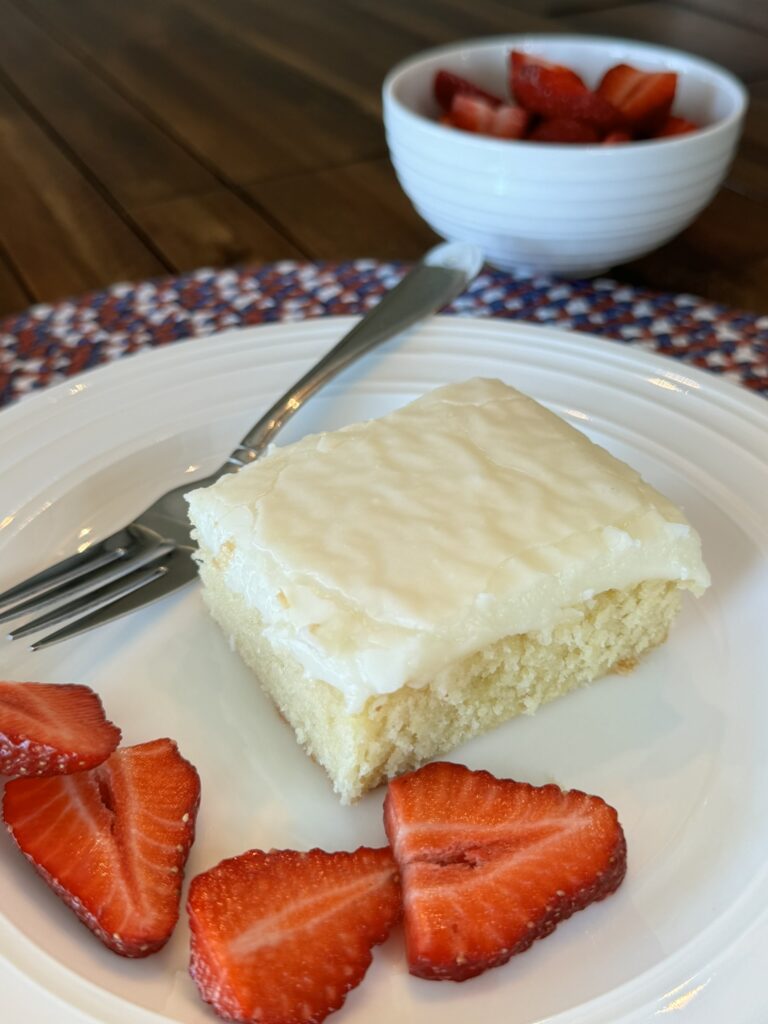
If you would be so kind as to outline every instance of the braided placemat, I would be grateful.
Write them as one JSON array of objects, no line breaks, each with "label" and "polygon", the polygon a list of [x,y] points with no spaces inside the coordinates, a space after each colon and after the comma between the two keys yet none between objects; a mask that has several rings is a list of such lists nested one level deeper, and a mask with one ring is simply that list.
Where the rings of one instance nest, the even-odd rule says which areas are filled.
[{"label": "braided placemat", "polygon": [[[400,279],[408,265],[357,259],[340,263],[310,263],[287,261],[255,267],[218,271],[209,269],[138,284],[119,284],[69,300],[35,307],[0,321],[0,406],[79,372],[138,351],[241,326],[335,314],[361,314]],[[768,397],[768,317],[708,302],[694,295],[663,293],[626,285],[607,278],[567,281],[487,270],[476,279],[468,291],[444,310],[458,315],[509,318],[583,331],[660,353],[719,374]]]}]

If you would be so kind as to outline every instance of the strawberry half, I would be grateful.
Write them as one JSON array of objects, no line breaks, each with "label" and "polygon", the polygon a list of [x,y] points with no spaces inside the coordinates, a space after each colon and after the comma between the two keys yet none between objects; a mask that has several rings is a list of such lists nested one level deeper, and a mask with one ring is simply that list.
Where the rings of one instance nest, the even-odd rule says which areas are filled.
[{"label": "strawberry half", "polygon": [[192,880],[188,900],[192,942],[190,972],[204,999],[225,1019],[263,1024],[316,1024],[343,1004],[346,994],[361,982],[372,959],[371,948],[385,940],[402,909],[396,865],[388,848],[375,850],[362,847],[352,853],[327,853],[316,848],[308,852],[253,850],[223,862]]},{"label": "strawberry half", "polygon": [[144,957],[164,946],[177,922],[183,870],[192,841],[200,793],[198,773],[179,753],[173,740],[161,739],[116,751],[100,766],[78,774],[12,780],[6,784],[2,817],[18,846],[56,893],[107,946],[124,957]]},{"label": "strawberry half", "polygon": [[100,698],[87,686],[79,685],[0,681],[0,775],[44,776],[82,771],[103,762],[116,749],[121,737],[120,730],[106,719]]},{"label": "strawberry half", "polygon": [[510,56],[510,88],[517,102],[529,112],[547,118],[566,118],[588,123],[605,130],[618,126],[622,120],[621,115],[608,99],[589,90],[580,77],[567,67],[546,62],[521,51],[512,50]]},{"label": "strawberry half", "polygon": [[406,947],[410,973],[426,979],[462,981],[500,964],[529,947],[534,940],[550,933],[562,919],[613,892],[624,878],[626,863],[625,839],[615,811],[599,798],[549,785],[539,788],[439,761],[390,782],[384,806],[386,831],[402,876]]},{"label": "strawberry half", "polygon": [[527,112],[517,105],[505,104],[494,107],[482,98],[459,93],[454,96],[448,120],[452,126],[463,130],[506,139],[520,138],[524,135],[529,119]]},{"label": "strawberry half", "polygon": [[665,120],[670,111],[676,93],[677,75],[673,72],[644,72],[626,64],[619,64],[608,70],[603,77],[597,89],[597,95],[606,100],[619,110],[626,126],[630,126],[636,134],[652,134]]},{"label": "strawberry half", "polygon": [[444,69],[440,69],[436,72],[433,85],[434,96],[441,108],[446,112],[450,111],[454,97],[458,94],[467,95],[481,98],[494,107],[501,105],[503,100],[462,77]]}]

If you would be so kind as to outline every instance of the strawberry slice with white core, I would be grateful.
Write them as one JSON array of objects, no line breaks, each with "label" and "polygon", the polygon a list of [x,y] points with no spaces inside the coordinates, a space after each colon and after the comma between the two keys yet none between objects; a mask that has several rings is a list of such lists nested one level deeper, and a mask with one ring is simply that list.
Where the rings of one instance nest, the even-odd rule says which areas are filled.
[{"label": "strawberry slice with white core", "polygon": [[193,838],[201,785],[196,771],[180,754],[173,740],[161,739],[116,751],[101,766],[76,774],[12,780],[6,784],[3,802],[3,819],[18,846],[56,893],[109,948],[126,957],[144,957],[164,946],[177,922],[183,871]]},{"label": "strawberry slice with white core", "polygon": [[518,139],[524,137],[531,116],[521,107],[513,104],[506,103],[501,105],[495,110],[490,132],[494,137],[509,139]]},{"label": "strawberry slice with white core", "polygon": [[452,126],[467,131],[507,139],[521,138],[524,134],[530,117],[521,107],[512,104],[492,105],[481,97],[459,93],[454,96],[448,120]]},{"label": "strawberry slice with white core", "polygon": [[121,737],[120,730],[106,719],[100,699],[89,687],[82,685],[0,681],[0,775],[21,776],[41,776],[82,771],[101,763],[116,749]]},{"label": "strawberry slice with white core", "polygon": [[467,131],[482,134],[490,134],[496,108],[481,97],[459,93],[454,96],[450,110],[449,121],[455,127]]},{"label": "strawberry slice with white core", "polygon": [[346,994],[361,982],[372,959],[371,947],[384,941],[402,911],[397,869],[389,849],[360,848],[354,852],[327,853],[316,848],[307,852],[253,850],[225,861],[191,881],[188,903],[192,940],[190,972],[204,998],[224,1019],[257,1024],[317,1024],[343,1004]]},{"label": "strawberry slice with white core", "polygon": [[462,981],[501,964],[553,930],[562,919],[613,892],[623,880],[626,867],[626,844],[615,810],[598,797],[549,785],[539,788],[446,762],[437,762],[390,782],[385,802],[385,829],[401,872],[407,957],[410,973],[427,979]]}]

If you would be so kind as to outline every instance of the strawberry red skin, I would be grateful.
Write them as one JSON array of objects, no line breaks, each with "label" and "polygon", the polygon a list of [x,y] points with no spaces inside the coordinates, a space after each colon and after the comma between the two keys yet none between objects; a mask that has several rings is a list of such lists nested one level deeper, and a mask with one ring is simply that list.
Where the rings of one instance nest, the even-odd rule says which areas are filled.
[{"label": "strawberry red skin", "polygon": [[632,136],[628,131],[621,129],[616,129],[605,135],[602,142],[609,145],[616,144],[621,144],[632,141]]},{"label": "strawberry red skin", "polygon": [[528,136],[528,140],[535,141],[558,143],[572,143],[576,144],[595,143],[600,141],[600,134],[594,126],[585,122],[569,118],[551,118],[540,122]]},{"label": "strawberry red skin", "polygon": [[626,871],[626,843],[615,811],[599,798],[576,791],[562,791],[556,786],[535,787],[438,761],[390,782],[384,806],[385,829],[401,872],[407,957],[410,973],[425,979],[463,981],[501,964],[551,932],[562,919],[615,891]]},{"label": "strawberry red skin", "polygon": [[204,998],[224,1019],[262,1024],[317,1024],[342,1005],[348,992],[360,983],[370,965],[372,947],[384,941],[402,912],[397,868],[388,848],[374,850],[363,847],[351,853],[327,853],[317,848],[308,852],[254,850],[224,861],[191,881],[187,906],[192,936],[190,972]]},{"label": "strawberry red skin", "polygon": [[120,741],[121,731],[106,719],[100,699],[90,688],[82,685],[0,681],[0,775],[19,776],[42,776],[83,771],[103,762],[115,749]]},{"label": "strawberry red skin", "polygon": [[444,112],[450,111],[454,98],[458,94],[473,96],[481,98],[494,107],[500,106],[503,102],[501,98],[485,90],[464,78],[444,69],[439,69],[435,75],[433,89],[435,98]]},{"label": "strawberry red skin", "polygon": [[522,52],[513,50],[510,56],[510,84],[512,94],[518,103],[528,111],[547,119],[556,118],[566,118],[589,123],[602,130],[609,130],[622,124],[622,116],[608,99],[589,90],[580,77],[567,67],[546,62]]},{"label": "strawberry red skin", "polygon": [[701,126],[686,119],[672,115],[669,115],[664,122],[652,137],[657,138],[670,137],[683,134],[687,134],[693,131],[699,130]]},{"label": "strawberry red skin", "polygon": [[164,946],[177,922],[183,871],[193,838],[200,793],[199,778],[194,768],[180,755],[173,740],[163,739],[116,751],[103,764],[91,770],[70,775],[17,779],[6,783],[2,813],[11,836],[45,881],[99,939],[116,953],[128,957],[144,957]]},{"label": "strawberry red skin", "polygon": [[673,72],[643,72],[627,64],[620,64],[608,69],[597,88],[597,95],[608,101],[620,111],[625,127],[630,127],[635,135],[653,135],[667,118],[675,98],[677,75]]}]

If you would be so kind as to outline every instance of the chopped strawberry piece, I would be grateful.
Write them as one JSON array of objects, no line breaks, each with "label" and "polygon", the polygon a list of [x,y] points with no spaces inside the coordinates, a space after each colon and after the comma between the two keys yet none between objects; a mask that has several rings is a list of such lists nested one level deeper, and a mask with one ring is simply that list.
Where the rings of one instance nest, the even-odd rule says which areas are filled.
[{"label": "chopped strawberry piece", "polygon": [[599,798],[549,785],[539,788],[439,761],[390,782],[384,806],[385,828],[402,875],[406,947],[410,973],[427,979],[462,981],[505,962],[551,932],[562,919],[613,892],[624,878],[626,863],[625,839],[615,811]]},{"label": "chopped strawberry piece", "polygon": [[316,848],[308,852],[253,850],[223,862],[192,880],[188,901],[192,941],[190,972],[203,998],[225,1019],[263,1024],[316,1024],[343,1004],[346,994],[361,982],[372,959],[371,947],[384,941],[402,911],[396,864],[388,848],[375,850],[362,847],[352,853],[327,853]]},{"label": "chopped strawberry piece", "polygon": [[495,108],[482,98],[463,94],[458,94],[454,96],[449,117],[452,125],[465,131],[483,134],[490,134],[494,118]]},{"label": "chopped strawberry piece", "polygon": [[632,141],[632,136],[627,130],[617,129],[605,135],[602,141],[605,144],[618,144]]},{"label": "chopped strawberry piece", "polygon": [[79,685],[0,681],[0,775],[43,776],[75,772],[91,768],[105,760],[115,749],[120,741],[121,731],[106,719],[100,698],[87,686]]},{"label": "chopped strawberry piece", "polygon": [[558,143],[594,143],[600,141],[600,135],[595,126],[573,118],[550,118],[540,122],[527,138],[533,141],[540,141]]},{"label": "chopped strawberry piece", "polygon": [[573,71],[563,66],[548,63],[523,52],[512,50],[511,55],[511,91],[517,102],[529,112],[547,118],[567,118],[589,123],[605,130],[619,125],[622,120],[621,115],[607,99],[589,90],[580,77]]},{"label": "chopped strawberry piece", "polygon": [[498,106],[502,104],[503,100],[464,78],[449,71],[442,69],[437,71],[434,81],[434,94],[438,103],[445,112],[450,111],[455,95],[460,94],[482,98],[492,106]]},{"label": "chopped strawberry piece", "polygon": [[463,130],[508,139],[520,138],[524,135],[530,116],[520,107],[510,104],[504,104],[495,108],[480,97],[457,94],[453,100],[449,120],[452,125]]},{"label": "chopped strawberry piece", "polygon": [[655,133],[653,137],[659,138],[685,134],[698,130],[701,126],[695,123],[680,117],[669,115],[660,127]]},{"label": "chopped strawberry piece", "polygon": [[107,946],[124,957],[144,957],[164,946],[177,922],[183,870],[192,841],[200,793],[198,773],[179,753],[173,740],[161,739],[116,751],[101,766],[76,774],[12,780],[6,784],[3,805],[3,819],[18,846],[56,893]]},{"label": "chopped strawberry piece", "polygon": [[619,110],[625,123],[633,128],[636,134],[653,133],[666,119],[675,97],[677,75],[673,72],[644,72],[626,64],[619,64],[608,70],[603,77],[597,89],[597,94]]},{"label": "chopped strawberry piece", "polygon": [[495,110],[490,134],[498,138],[515,139],[522,138],[525,134],[531,116],[522,107],[512,104],[503,104]]}]

